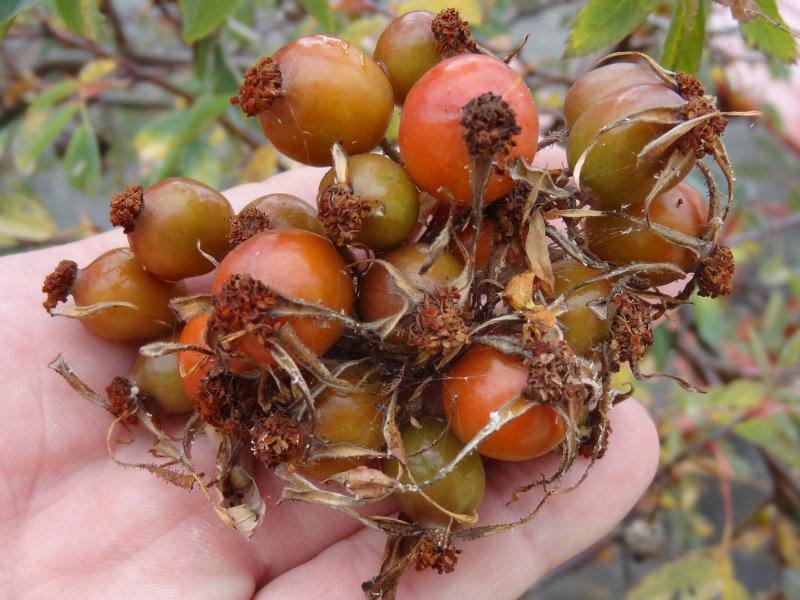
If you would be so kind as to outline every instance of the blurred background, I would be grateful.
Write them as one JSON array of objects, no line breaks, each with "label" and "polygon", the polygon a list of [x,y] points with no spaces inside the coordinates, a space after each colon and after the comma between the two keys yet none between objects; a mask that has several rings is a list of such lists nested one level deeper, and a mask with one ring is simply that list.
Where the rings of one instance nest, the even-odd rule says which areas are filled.
[{"label": "blurred background", "polygon": [[[255,119],[246,120],[229,102],[246,68],[259,56],[271,53],[291,38],[315,32],[332,32],[370,52],[380,31],[393,16],[417,9],[457,8],[485,47],[505,53],[531,34],[515,65],[525,76],[537,100],[545,136],[562,128],[560,105],[568,86],[606,51],[628,49],[646,52],[670,68],[696,73],[727,110],[762,110],[763,118],[733,121],[724,137],[737,175],[736,207],[726,226],[723,242],[733,247],[738,267],[734,295],[720,300],[697,298],[681,310],[680,321],[662,321],[642,370],[676,373],[707,389],[705,394],[691,393],[671,383],[635,382],[638,396],[657,418],[663,457],[656,479],[637,507],[610,536],[548,577],[523,597],[542,599],[800,598],[800,242],[800,70],[796,64],[800,3],[795,0],[519,0],[226,0],[0,0],[0,255],[71,240],[108,228],[107,213],[109,196],[131,182],[151,183],[169,175],[189,176],[221,189],[266,177],[296,165],[267,145]],[[623,371],[615,383],[634,380]]]}]

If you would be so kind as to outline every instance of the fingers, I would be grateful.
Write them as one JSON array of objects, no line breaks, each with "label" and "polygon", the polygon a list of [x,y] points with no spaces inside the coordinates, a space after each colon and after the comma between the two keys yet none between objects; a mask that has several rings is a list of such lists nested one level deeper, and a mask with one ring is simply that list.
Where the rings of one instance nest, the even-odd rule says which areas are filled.
[{"label": "fingers", "polygon": [[[461,544],[462,552],[455,573],[442,577],[433,572],[409,572],[402,581],[398,595],[401,600],[429,598],[461,600],[465,598],[495,600],[517,598],[546,572],[589,546],[608,533],[634,505],[652,479],[658,461],[658,438],[653,424],[644,408],[634,401],[627,401],[614,410],[612,418],[613,434],[607,455],[598,462],[587,480],[575,492],[551,498],[533,521],[515,531]],[[374,576],[379,569],[385,537],[371,530],[361,530],[332,546],[309,562],[284,574],[263,588],[256,597],[262,600],[295,597],[323,597],[333,600],[359,597],[361,582]],[[487,496],[481,508],[481,522],[485,524],[511,522],[525,515],[541,499],[541,493],[531,491],[514,504],[505,505],[512,490],[537,478],[541,472],[553,472],[555,457],[522,463],[488,462]],[[581,461],[568,476],[568,481],[578,477],[585,463]]]}]

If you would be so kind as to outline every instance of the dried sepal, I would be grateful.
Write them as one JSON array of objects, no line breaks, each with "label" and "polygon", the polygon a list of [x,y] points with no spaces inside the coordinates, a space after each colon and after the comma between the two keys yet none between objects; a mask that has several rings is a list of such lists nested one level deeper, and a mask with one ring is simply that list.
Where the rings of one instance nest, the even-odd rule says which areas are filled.
[{"label": "dried sepal", "polygon": [[607,451],[609,443],[609,437],[612,431],[612,427],[608,419],[608,415],[601,410],[602,405],[597,405],[599,406],[590,412],[585,427],[588,431],[588,435],[582,440],[578,448],[578,453],[585,458],[591,458],[594,456],[596,460],[602,459],[605,455]]},{"label": "dried sepal", "polygon": [[614,313],[610,327],[610,344],[619,361],[633,363],[640,361],[653,343],[652,320],[652,310],[650,305],[634,295],[626,293],[620,293],[613,296],[611,300],[614,307]]},{"label": "dried sepal", "polygon": [[463,19],[455,8],[447,8],[438,13],[432,22],[431,28],[438,52],[443,58],[468,53],[478,53],[479,49],[469,30],[468,22]]},{"label": "dried sepal", "polygon": [[49,312],[56,307],[59,302],[65,302],[69,296],[72,285],[78,272],[78,268],[76,262],[69,260],[61,260],[52,272],[45,277],[42,287],[42,292],[46,294],[47,298],[43,303],[44,308]]},{"label": "dried sepal", "polygon": [[248,116],[256,116],[265,111],[277,100],[284,97],[285,93],[282,87],[282,78],[279,66],[271,57],[261,57],[257,63],[249,68],[246,73],[237,95],[231,98],[231,104],[240,105],[244,113]]},{"label": "dried sepal", "polygon": [[127,186],[122,193],[115,193],[112,197],[109,215],[111,226],[122,226],[124,234],[133,231],[135,223],[143,207],[144,201],[143,195],[144,189],[142,185],[137,184]]},{"label": "dried sepal", "polygon": [[212,372],[202,379],[198,391],[192,399],[193,404],[198,415],[206,422],[224,433],[235,435],[243,439],[247,439],[250,431],[259,409],[253,384],[249,381],[225,371]]},{"label": "dried sepal", "polygon": [[267,214],[255,207],[249,206],[236,215],[229,217],[229,230],[227,236],[228,243],[231,247],[235,247],[257,234],[270,229],[270,220]]},{"label": "dried sepal", "polygon": [[469,328],[467,322],[473,316],[471,312],[462,308],[459,303],[461,296],[457,289],[440,286],[427,294],[414,313],[412,322],[404,334],[409,345],[419,351],[418,362],[424,362],[433,357],[438,357],[460,348],[469,342]]},{"label": "dried sepal", "polygon": [[[208,333],[227,335],[245,332],[255,338],[260,345],[267,346],[271,338],[280,326],[268,312],[278,302],[275,293],[263,283],[246,274],[233,274],[223,285],[219,293],[215,295],[212,302],[213,310],[208,322]],[[222,345],[223,349],[230,350],[223,337]]]},{"label": "dried sepal", "polygon": [[303,439],[298,422],[292,417],[279,410],[273,410],[267,416],[256,421],[250,431],[252,450],[253,454],[265,465],[269,468],[273,468],[282,463],[289,463],[294,461],[300,452]]},{"label": "dried sepal", "polygon": [[369,215],[372,209],[371,204],[360,196],[354,193],[350,187],[334,184],[324,189],[320,194],[318,202],[318,216],[330,238],[337,246],[345,246],[353,242],[363,226],[364,221]]},{"label": "dried sepal", "polygon": [[329,479],[341,484],[353,494],[356,499],[361,500],[376,500],[384,498],[391,494],[396,486],[396,481],[381,471],[362,465],[355,468],[335,474]]},{"label": "dried sepal", "polygon": [[176,316],[178,320],[185,323],[197,316],[207,314],[211,312],[213,308],[213,297],[209,294],[203,293],[190,296],[178,297],[171,299],[169,303],[170,308]]},{"label": "dried sepal", "polygon": [[461,123],[465,142],[470,156],[491,160],[508,154],[510,148],[516,145],[512,138],[520,133],[521,129],[517,122],[515,112],[504,98],[491,92],[487,92],[470,100],[463,108]]},{"label": "dried sepal", "polygon": [[733,277],[735,270],[735,265],[731,249],[726,246],[718,245],[709,256],[702,257],[696,275],[699,295],[714,298],[723,295],[731,295],[733,288]]}]

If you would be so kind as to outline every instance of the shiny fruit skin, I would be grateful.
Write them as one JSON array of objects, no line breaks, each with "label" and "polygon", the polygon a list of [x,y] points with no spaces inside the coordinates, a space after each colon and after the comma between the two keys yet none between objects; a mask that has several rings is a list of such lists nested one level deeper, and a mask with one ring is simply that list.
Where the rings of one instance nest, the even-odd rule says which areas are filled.
[{"label": "shiny fruit skin", "polygon": [[583,113],[604,98],[623,89],[637,85],[656,85],[669,86],[650,66],[637,63],[622,62],[603,65],[581,76],[570,88],[565,96],[563,104],[563,113],[566,126],[571,127]]},{"label": "shiny fruit skin", "polygon": [[169,307],[169,300],[187,293],[183,283],[168,283],[155,278],[147,272],[129,248],[117,248],[104,253],[79,272],[71,288],[71,292],[77,306],[86,306],[102,302],[126,302],[137,306],[139,310],[125,307],[113,308],[81,318],[81,323],[94,334],[102,338],[114,341],[133,341],[142,342],[163,336],[170,332],[175,322],[175,316]]},{"label": "shiny fruit skin", "polygon": [[[520,394],[526,382],[527,370],[520,358],[508,356],[488,346],[472,347],[451,366],[444,380],[442,397],[444,410],[454,433],[463,443],[469,442],[488,421],[490,414]],[[505,425],[482,442],[478,448],[481,454],[497,459],[511,461],[527,460],[549,452],[564,439],[565,427],[563,420],[550,406],[539,405]]]},{"label": "shiny fruit skin", "polygon": [[326,35],[314,35],[299,38],[285,45],[271,57],[280,68],[284,97],[277,100],[258,116],[264,133],[280,152],[304,164],[321,166],[331,164],[331,146],[338,141],[349,155],[368,152],[378,144],[384,135],[393,111],[394,102],[391,84],[379,66],[371,59],[346,41]]},{"label": "shiny fruit skin", "polygon": [[[485,271],[489,264],[494,247],[495,241],[496,222],[492,217],[484,216],[478,237],[474,259],[476,271]],[[471,226],[459,231],[456,235],[465,248],[469,251],[473,230]],[[452,240],[448,247],[449,252],[456,256],[461,256],[456,244]]]},{"label": "shiny fruit skin", "polygon": [[[614,208],[643,201],[655,184],[659,173],[663,168],[669,151],[662,157],[641,165],[636,164],[636,156],[647,144],[668,131],[672,125],[639,122],[628,124],[602,134],[587,155],[580,174],[581,186],[591,188],[604,208]],[[657,108],[677,111],[685,102],[683,98],[672,90],[660,85],[641,85],[623,89],[606,97],[584,112],[571,128],[567,146],[567,153],[570,168],[574,169],[581,155],[603,128],[642,111]],[[680,182],[688,172],[689,168],[672,179],[672,187]]]},{"label": "shiny fruit skin", "polygon": [[[422,420],[418,429],[409,423],[400,431],[408,463],[408,468],[416,483],[421,483],[435,475],[455,457],[464,445],[450,431],[441,436],[445,422],[429,417]],[[473,452],[456,466],[454,470],[439,481],[424,488],[425,494],[442,507],[456,514],[471,515],[477,511],[483,497],[485,485],[485,474],[479,454]],[[417,523],[424,526],[446,526],[451,518],[435,507],[419,493],[394,494],[402,511]],[[399,473],[399,463],[390,459],[384,466],[383,471],[390,476],[397,477]],[[405,475],[401,482],[410,483],[410,479]]]},{"label": "shiny fruit skin", "polygon": [[402,105],[411,87],[429,70],[441,60],[432,31],[431,26],[436,15],[428,11],[412,11],[393,20],[383,31],[377,41],[373,57],[385,70],[393,88],[395,103]]},{"label": "shiny fruit skin", "polygon": [[[464,105],[477,96],[489,92],[502,96],[514,111],[521,133],[512,138],[516,145],[510,147],[506,162],[510,166],[518,156],[530,164],[536,152],[538,135],[538,113],[530,92],[522,78],[502,61],[485,55],[470,54],[452,57],[439,63],[431,69],[414,85],[406,98],[399,125],[399,144],[406,170],[419,188],[442,200],[450,198],[441,188],[448,190],[459,204],[467,205],[471,204],[470,160],[460,124]],[[509,175],[493,173],[486,190],[485,201],[490,203],[512,189],[513,182]]]},{"label": "shiny fruit skin", "polygon": [[160,278],[172,281],[204,274],[213,270],[214,265],[198,251],[197,243],[199,239],[201,250],[220,261],[229,250],[227,236],[229,227],[228,219],[234,214],[230,204],[222,194],[198,181],[181,177],[173,177],[162,180],[145,190],[143,206],[128,237],[129,244],[134,254],[150,273]]},{"label": "shiny fruit skin", "polygon": [[[579,288],[566,299],[566,312],[557,318],[565,326],[564,339],[576,354],[588,357],[594,353],[594,347],[605,340],[609,331],[608,322],[600,318],[586,305],[608,295],[611,287],[611,279],[605,279]],[[587,267],[570,258],[565,258],[553,264],[553,269],[555,281],[554,294],[556,298],[581,282],[601,274],[599,270]]]},{"label": "shiny fruit skin", "polygon": [[[181,378],[178,372],[178,360],[175,354],[166,354],[154,357],[150,357],[138,354],[133,363],[130,370],[129,379],[144,395],[155,400],[162,411],[172,414],[189,414],[193,409],[192,403],[183,387]],[[164,341],[176,341],[169,338]]]},{"label": "shiny fruit skin", "polygon": [[[250,238],[232,250],[217,268],[212,285],[212,293],[219,293],[226,281],[234,274],[246,274],[287,296],[318,304],[333,310],[348,313],[353,309],[354,289],[351,276],[342,257],[329,240],[310,232],[296,229],[267,230]],[[342,331],[342,325],[333,321],[325,322],[309,317],[278,317],[275,321],[289,323],[301,341],[315,354],[322,355],[336,342]],[[266,364],[274,364],[268,348],[264,348],[251,336],[244,336],[239,340],[238,349],[246,356]]]},{"label": "shiny fruit skin", "polygon": [[[379,450],[384,445],[383,428],[384,417],[379,406],[387,400],[378,387],[367,381],[360,383],[365,374],[364,367],[356,366],[349,369],[339,377],[353,384],[360,384],[361,390],[357,391],[341,390],[329,387],[322,392],[315,400],[315,414],[314,435],[319,439],[331,442],[349,442],[373,450]],[[301,464],[298,468],[303,474],[319,480],[324,480],[338,473],[368,464],[371,460],[365,456],[352,458],[323,458],[311,463]]]},{"label": "shiny fruit skin", "polygon": [[[381,258],[390,263],[425,292],[430,292],[439,286],[449,286],[461,273],[464,265],[454,256],[446,251],[442,252],[430,268],[424,275],[420,275],[419,271],[429,256],[430,246],[422,243],[414,243],[396,248]],[[395,314],[401,310],[406,299],[386,269],[379,264],[372,264],[360,280],[358,306],[361,317],[366,321],[374,321]]]},{"label": "shiny fruit skin", "polygon": [[298,197],[289,194],[279,193],[274,193],[263,196],[252,201],[242,209],[255,208],[266,215],[270,222],[270,229],[302,229],[323,236],[327,236],[324,228],[318,218],[317,213],[313,206]]},{"label": "shiny fruit skin", "polygon": [[[688,272],[696,261],[696,255],[689,249],[670,242],[651,230],[641,228],[621,217],[594,217],[586,219],[585,230],[588,248],[601,259],[619,265],[643,262],[670,262]],[[649,212],[650,221],[695,238],[700,237],[704,231],[708,213],[708,204],[699,192],[687,184],[682,183],[653,199]],[[656,287],[680,279],[679,275],[666,271],[643,273],[640,277]],[[644,206],[639,205],[626,209],[628,213],[644,219]]]},{"label": "shiny fruit skin", "polygon": [[[349,157],[349,182],[354,194],[369,202],[372,207],[371,212],[364,220],[361,228],[354,241],[377,252],[387,251],[398,246],[407,240],[416,224],[419,213],[419,194],[414,184],[401,166],[384,156],[373,154],[363,154]],[[320,192],[335,183],[335,175],[332,168],[322,179],[319,188]]]}]

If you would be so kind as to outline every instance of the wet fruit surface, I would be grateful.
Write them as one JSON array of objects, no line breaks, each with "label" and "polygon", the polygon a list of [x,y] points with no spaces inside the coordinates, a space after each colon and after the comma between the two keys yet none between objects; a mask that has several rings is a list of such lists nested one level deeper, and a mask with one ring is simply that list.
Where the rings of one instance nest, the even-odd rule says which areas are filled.
[{"label": "wet fruit surface", "polygon": [[[407,96],[400,121],[399,138],[401,152],[406,169],[416,184],[425,191],[443,200],[453,197],[460,204],[469,204],[471,200],[469,165],[470,161],[463,135],[461,120],[464,106],[472,99],[486,92],[491,92],[502,97],[512,109],[521,132],[511,139],[516,144],[511,147],[505,161],[509,166],[518,156],[530,164],[536,151],[538,131],[538,115],[534,101],[523,79],[502,61],[483,55],[462,55],[445,60],[431,69],[416,83]],[[499,175],[495,173],[490,179],[485,196],[487,202],[496,199],[511,189],[513,182],[507,174]]]},{"label": "wet fruit surface", "polygon": [[[464,442],[468,442],[489,421],[490,413],[500,408],[507,402],[520,395],[527,378],[527,370],[519,358],[511,357],[487,346],[473,346],[449,368],[444,380],[442,398],[445,413],[456,436]],[[564,439],[565,427],[563,421],[550,406],[536,406],[490,435],[479,447],[480,454],[503,460],[527,460],[549,452]]]}]

